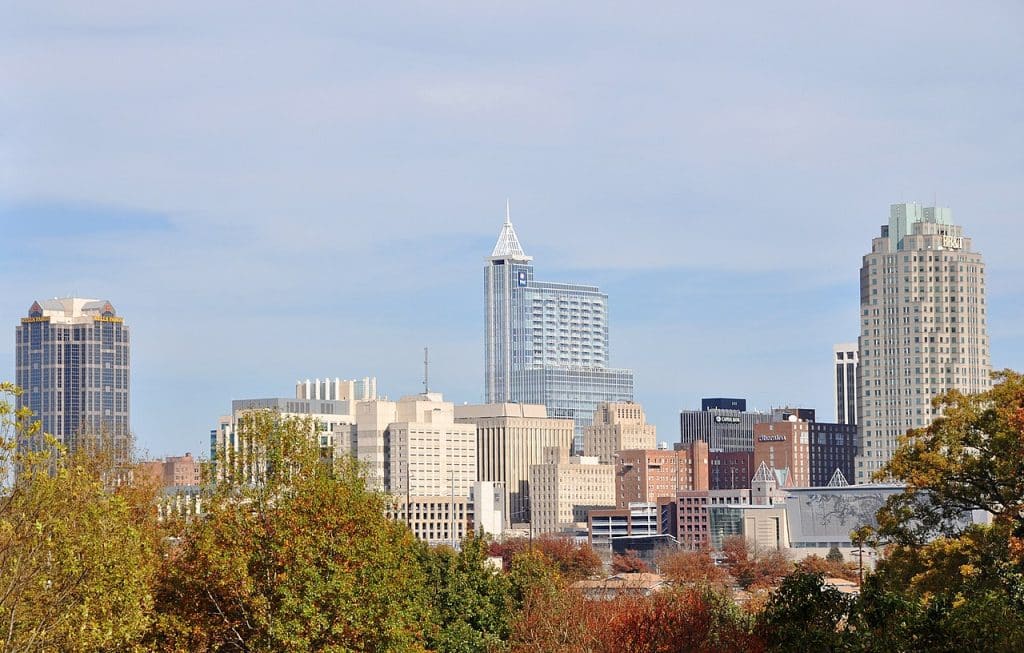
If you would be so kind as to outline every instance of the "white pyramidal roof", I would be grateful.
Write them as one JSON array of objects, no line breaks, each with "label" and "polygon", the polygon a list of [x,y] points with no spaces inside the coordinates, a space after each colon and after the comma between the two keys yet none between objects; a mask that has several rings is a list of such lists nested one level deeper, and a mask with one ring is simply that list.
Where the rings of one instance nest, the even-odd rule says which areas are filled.
[{"label": "white pyramidal roof", "polygon": [[753,482],[761,481],[762,482],[775,482],[777,480],[763,460],[757,469],[752,481]]},{"label": "white pyramidal roof", "polygon": [[847,480],[842,472],[839,468],[837,468],[827,484],[827,487],[845,487],[849,485]]},{"label": "white pyramidal roof", "polygon": [[519,241],[510,219],[510,210],[509,203],[507,200],[506,207],[506,217],[497,241],[491,255],[492,258],[511,258],[525,260],[530,260],[531,257],[526,256],[524,251]]}]

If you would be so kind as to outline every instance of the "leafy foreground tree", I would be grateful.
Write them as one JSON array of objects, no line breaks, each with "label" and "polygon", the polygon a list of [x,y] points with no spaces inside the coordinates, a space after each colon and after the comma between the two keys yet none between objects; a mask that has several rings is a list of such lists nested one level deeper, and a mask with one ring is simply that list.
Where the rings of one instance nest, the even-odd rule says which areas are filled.
[{"label": "leafy foreground tree", "polygon": [[[1024,376],[1006,370],[994,376],[997,382],[990,391],[969,397],[954,391],[935,399],[943,414],[926,428],[910,431],[880,476],[905,482],[906,491],[889,499],[878,515],[879,527],[876,534],[857,532],[855,541],[875,539],[887,544],[888,555],[866,579],[856,603],[844,604],[828,590],[816,589],[817,576],[792,577],[772,598],[762,618],[761,631],[776,650],[909,651],[1019,651],[1024,638],[1024,431]],[[960,516],[970,510],[984,510],[995,517],[991,525],[970,524]],[[801,628],[786,626],[802,614]]]},{"label": "leafy foreground tree", "polygon": [[356,462],[348,458],[325,462],[311,434],[315,424],[305,419],[285,419],[268,412],[256,412],[241,420],[239,431],[246,450],[260,453],[245,460],[221,451],[215,492],[206,499],[206,518],[193,521],[183,533],[180,546],[165,566],[156,591],[157,621],[146,645],[159,650],[197,651],[419,651],[434,621],[427,605],[424,573],[417,542],[405,525],[386,519],[384,498],[368,490]]},{"label": "leafy foreground tree", "polygon": [[[149,534],[152,522],[148,512],[137,507],[152,504],[153,490],[108,485],[115,472],[107,459],[91,454],[67,455],[55,440],[41,433],[29,410],[14,410],[13,403],[21,390],[6,382],[0,388],[0,477],[6,478],[17,468],[17,479],[0,500],[0,651],[71,651],[132,650],[148,626],[152,602],[150,588],[158,557]],[[18,440],[35,447],[18,449]]]},{"label": "leafy foreground tree", "polygon": [[432,627],[426,632],[426,644],[430,650],[473,653],[500,649],[510,632],[510,620],[517,608],[513,593],[513,579],[490,566],[487,561],[487,540],[471,535],[462,544],[458,553],[449,547],[430,548],[425,545],[420,545],[420,553],[427,577],[427,598],[432,609]]},{"label": "leafy foreground tree", "polygon": [[[890,499],[879,513],[879,537],[892,543],[891,552],[866,587],[865,601],[909,606],[909,645],[925,642],[935,650],[962,650],[968,647],[984,647],[992,651],[1017,650],[1024,639],[1024,421],[1024,376],[1008,370],[994,374],[996,382],[990,390],[973,396],[951,391],[934,400],[943,413],[927,428],[909,431],[881,474],[906,482],[907,491]],[[969,525],[959,516],[970,510],[986,511],[995,517],[992,525]],[[875,631],[892,627],[897,615],[881,620],[876,613]]]},{"label": "leafy foreground tree", "polygon": [[808,653],[822,653],[845,650],[847,639],[842,628],[849,618],[853,603],[852,598],[825,584],[823,574],[797,572],[785,578],[777,590],[773,592],[764,610],[758,617],[758,630],[772,651],[802,651]]}]

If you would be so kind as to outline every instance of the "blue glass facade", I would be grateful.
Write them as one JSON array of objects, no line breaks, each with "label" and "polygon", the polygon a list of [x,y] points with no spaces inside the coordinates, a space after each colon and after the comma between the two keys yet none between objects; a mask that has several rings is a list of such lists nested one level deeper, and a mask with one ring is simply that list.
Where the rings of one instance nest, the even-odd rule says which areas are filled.
[{"label": "blue glass facade", "polygon": [[499,402],[535,403],[546,405],[549,417],[572,418],[575,422],[575,450],[581,449],[583,428],[591,423],[594,411],[601,401],[633,401],[633,375],[631,370],[609,368],[608,299],[597,287],[577,284],[542,282],[535,280],[532,259],[524,254],[510,222],[506,221],[497,245],[484,269],[485,331],[485,398],[488,403]]}]

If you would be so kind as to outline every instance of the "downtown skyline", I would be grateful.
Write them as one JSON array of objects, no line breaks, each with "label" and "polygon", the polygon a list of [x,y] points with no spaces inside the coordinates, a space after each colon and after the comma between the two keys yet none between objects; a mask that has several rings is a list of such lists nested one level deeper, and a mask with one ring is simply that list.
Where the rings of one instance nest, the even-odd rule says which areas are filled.
[{"label": "downtown skyline", "polygon": [[[924,12],[922,5],[832,15],[808,34],[809,17],[664,9],[663,23],[686,31],[678,43],[652,19],[631,16],[619,27],[611,14],[526,9],[506,15],[462,9],[406,17],[365,9],[354,22],[334,13],[287,18],[256,9],[219,48],[230,23],[213,9],[199,26],[186,8],[148,16],[117,10],[57,15],[26,5],[0,29],[3,89],[0,117],[18,129],[0,138],[0,222],[4,226],[1,322],[10,329],[0,360],[13,380],[14,328],[34,299],[73,295],[109,298],[133,327],[132,424],[141,446],[155,456],[198,451],[233,398],[287,395],[298,378],[377,376],[381,392],[394,398],[420,390],[423,345],[431,348],[431,384],[456,403],[481,401],[482,319],[479,271],[503,219],[505,196],[524,247],[538,261],[545,280],[588,282],[608,293],[612,366],[635,370],[635,394],[662,441],[678,441],[678,410],[698,407],[701,396],[746,396],[752,409],[788,404],[812,407],[831,420],[831,345],[856,338],[859,262],[894,202],[913,201],[950,207],[986,258],[992,367],[1024,368],[1024,265],[1021,261],[1022,90],[1021,9],[1010,4]],[[731,34],[701,35],[725,20],[735,20]],[[565,29],[572,14],[572,43],[540,24]],[[760,38],[759,21],[777,32],[770,43]],[[259,48],[266,34],[279,34],[278,47]],[[322,25],[305,42],[306,20]]]}]

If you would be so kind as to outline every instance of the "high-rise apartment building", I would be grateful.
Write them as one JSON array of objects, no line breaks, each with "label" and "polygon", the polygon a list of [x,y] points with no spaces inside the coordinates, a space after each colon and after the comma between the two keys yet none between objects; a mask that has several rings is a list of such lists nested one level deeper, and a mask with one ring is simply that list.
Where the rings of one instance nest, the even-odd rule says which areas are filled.
[{"label": "high-rise apartment building", "polygon": [[616,403],[603,401],[596,409],[592,424],[584,428],[583,453],[588,456],[597,456],[601,464],[612,464],[615,453],[626,449],[639,450],[656,449],[656,425],[646,423],[643,407],[639,403],[625,402]]},{"label": "high-rise apartment building", "polygon": [[497,242],[484,268],[485,332],[485,403],[514,402],[546,405],[549,417],[574,419],[575,425],[575,451],[582,449],[583,428],[589,424],[599,403],[633,401],[633,374],[630,370],[609,368],[608,297],[595,286],[536,281],[531,256],[526,256],[507,213]]},{"label": "high-rise apartment building", "polygon": [[835,409],[835,422],[842,424],[857,424],[857,402],[858,347],[857,343],[841,343],[833,346],[833,363],[834,367],[833,382],[833,394]]},{"label": "high-rise apartment building", "polygon": [[859,340],[858,429],[862,453],[856,458],[856,482],[864,483],[892,457],[899,437],[909,429],[927,426],[937,414],[930,400],[945,390],[955,389],[972,394],[989,389],[991,368],[986,318],[984,261],[960,226],[953,223],[951,209],[906,203],[891,205],[889,223],[882,226],[880,236],[873,239],[871,251],[863,257],[860,278],[860,336]]},{"label": "high-rise apartment building", "polygon": [[543,405],[502,403],[495,404],[454,406],[455,423],[475,425],[477,436],[477,471],[479,480],[494,483],[503,491],[503,512],[506,527],[530,523],[530,503],[529,470],[531,465],[540,464],[544,461],[544,450],[549,447],[571,448],[574,435],[574,422],[570,419],[549,418]]},{"label": "high-rise apartment building", "polygon": [[[115,455],[128,457],[131,447],[130,410],[130,340],[128,327],[109,301],[71,297],[34,302],[16,330],[16,384],[25,391],[18,400],[18,407],[28,407],[42,423],[42,431],[53,435],[72,452],[76,450],[80,434],[103,435],[115,446]],[[41,439],[23,443],[18,446],[40,447]]]}]

